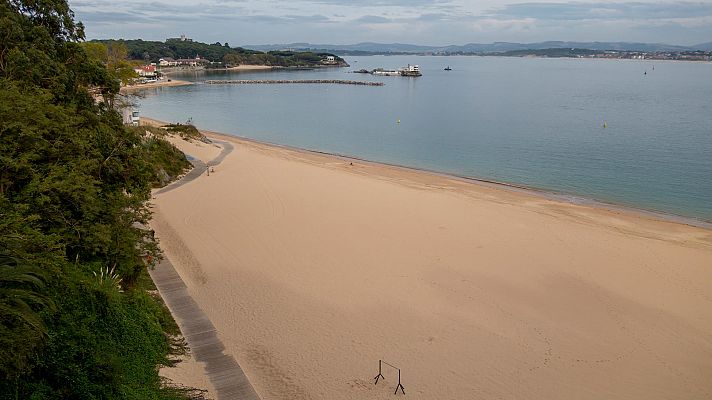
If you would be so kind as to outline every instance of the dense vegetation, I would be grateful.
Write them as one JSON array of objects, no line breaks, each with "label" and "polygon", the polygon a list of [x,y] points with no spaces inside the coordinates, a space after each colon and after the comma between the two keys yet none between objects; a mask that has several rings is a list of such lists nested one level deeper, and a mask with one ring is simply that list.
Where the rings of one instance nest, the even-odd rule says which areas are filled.
[{"label": "dense vegetation", "polygon": [[182,351],[181,343],[171,339],[178,330],[163,305],[148,292],[153,288],[145,270],[159,257],[158,247],[146,225],[151,215],[147,206],[151,187],[161,175],[179,173],[188,165],[183,155],[159,138],[146,136],[141,129],[125,129],[118,114],[110,105],[119,88],[120,77],[81,45],[83,26],[75,22],[66,0],[10,0],[0,4],[0,189],[0,399],[175,399],[189,396],[185,391],[163,387],[156,370],[159,365],[170,363],[169,356]]},{"label": "dense vegetation", "polygon": [[[139,40],[107,40],[93,41],[89,43],[102,43],[109,47],[117,44],[124,45],[127,49],[129,58],[135,60],[142,60],[146,62],[158,62],[159,59],[168,57],[176,59],[194,58],[198,55],[204,59],[232,66],[244,64],[279,66],[287,67],[294,66],[316,66],[321,65],[321,60],[327,56],[333,54],[327,53],[273,51],[266,53],[237,47],[232,49],[227,43],[223,44],[218,43],[208,44],[192,41],[176,39],[169,39],[164,42],[152,41]],[[341,58],[336,57],[337,62],[344,62]]]},{"label": "dense vegetation", "polygon": [[162,127],[166,131],[169,133],[178,135],[182,137],[182,138],[204,140],[205,136],[192,124],[185,124],[178,123],[174,124],[169,124]]}]

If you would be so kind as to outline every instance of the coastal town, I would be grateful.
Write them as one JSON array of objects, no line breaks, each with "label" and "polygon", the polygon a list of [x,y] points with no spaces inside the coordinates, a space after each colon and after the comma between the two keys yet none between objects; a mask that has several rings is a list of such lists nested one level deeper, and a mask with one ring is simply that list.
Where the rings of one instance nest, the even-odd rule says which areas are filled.
[{"label": "coastal town", "polygon": [[[193,58],[184,58],[176,59],[169,57],[160,58],[157,63],[153,62],[145,65],[138,66],[133,69],[136,74],[136,78],[132,84],[142,84],[153,83],[165,77],[166,74],[177,72],[185,71],[231,69],[239,69],[240,65],[233,66],[220,62],[211,61],[197,55]],[[317,68],[321,66],[337,66],[338,62],[333,55],[327,55],[320,61],[320,65],[303,66],[306,68]],[[250,65],[242,67],[248,67],[243,69],[255,69],[250,67],[264,67],[260,69],[281,68],[277,66],[261,65]]]}]

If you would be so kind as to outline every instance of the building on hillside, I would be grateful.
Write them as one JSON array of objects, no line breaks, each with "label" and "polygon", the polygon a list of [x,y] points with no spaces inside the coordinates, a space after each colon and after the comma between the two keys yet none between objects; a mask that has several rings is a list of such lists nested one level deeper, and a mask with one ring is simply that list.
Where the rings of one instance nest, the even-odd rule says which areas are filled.
[{"label": "building on hillside", "polygon": [[321,60],[322,64],[327,65],[332,65],[337,63],[335,57],[331,55],[329,55],[327,56]]},{"label": "building on hillside", "polygon": [[195,67],[201,64],[209,63],[210,61],[205,59],[199,58],[201,57],[197,54],[195,58],[187,59],[181,59],[175,60],[178,66],[186,66]]},{"label": "building on hillside", "polygon": [[188,38],[185,34],[181,34],[180,37],[168,38],[165,40],[170,41],[177,41],[188,42],[192,42],[195,41],[191,38]]},{"label": "building on hillside", "polygon": [[165,57],[167,58],[160,58],[159,61],[158,65],[162,67],[168,67],[177,66],[178,62],[174,59],[170,57]]},{"label": "building on hillside", "polygon": [[156,78],[156,66],[154,65],[146,65],[136,68],[134,68],[134,70],[140,77],[145,78],[151,79],[152,78]]}]

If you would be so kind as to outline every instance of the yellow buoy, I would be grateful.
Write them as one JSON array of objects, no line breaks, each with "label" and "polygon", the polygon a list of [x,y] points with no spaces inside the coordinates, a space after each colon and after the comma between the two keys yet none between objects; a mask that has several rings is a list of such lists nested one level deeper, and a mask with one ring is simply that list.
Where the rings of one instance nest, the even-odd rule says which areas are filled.
[{"label": "yellow buoy", "polygon": [[605,121],[603,124],[603,128],[607,128],[607,124]]},{"label": "yellow buoy", "polygon": [[397,123],[400,124],[401,122],[401,120],[399,119],[397,119]]}]

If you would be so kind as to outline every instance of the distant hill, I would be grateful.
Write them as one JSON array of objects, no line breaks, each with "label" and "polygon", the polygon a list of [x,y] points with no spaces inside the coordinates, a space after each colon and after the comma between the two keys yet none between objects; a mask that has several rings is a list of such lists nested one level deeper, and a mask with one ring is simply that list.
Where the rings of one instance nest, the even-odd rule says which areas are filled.
[{"label": "distant hill", "polygon": [[242,46],[248,49],[263,51],[270,51],[291,49],[295,50],[316,49],[331,51],[332,50],[337,50],[349,52],[398,53],[415,53],[432,51],[434,47],[430,46],[425,46],[396,43],[388,44],[368,42],[348,45],[317,44],[303,43],[277,44],[257,45],[248,45]]},{"label": "distant hill", "polygon": [[706,43],[698,44],[691,47],[697,50],[710,51],[712,51],[712,42],[708,42]]},{"label": "distant hill", "polygon": [[[264,65],[288,67],[303,66],[321,66],[323,58],[332,54],[323,52],[319,53],[307,51],[297,51],[293,52],[277,51],[264,52],[238,47],[231,47],[226,43],[222,44],[218,42],[213,44],[208,44],[190,40],[183,40],[174,37],[163,42],[155,41],[145,41],[140,39],[130,40],[119,39],[97,40],[92,41],[106,44],[115,43],[121,43],[125,45],[130,59],[141,60],[148,62],[157,62],[161,58],[187,59],[199,56],[204,59],[215,62],[223,62],[234,65],[245,64]],[[336,57],[336,65],[347,65],[343,59]]]},{"label": "distant hill", "polygon": [[346,45],[300,43],[257,45],[248,45],[242,46],[248,49],[263,51],[268,51],[289,49],[294,50],[311,50],[318,49],[324,51],[331,51],[338,54],[361,53],[385,54],[390,53],[418,54],[427,53],[447,53],[451,54],[466,53],[490,53],[526,50],[536,50],[560,48],[562,49],[569,48],[597,50],[642,51],[650,52],[667,51],[711,50],[712,42],[695,46],[682,46],[654,43],[608,42],[586,42],[546,41],[548,42],[526,43],[496,42],[487,44],[471,43],[463,45],[429,46],[395,43],[388,44],[368,42]]}]

